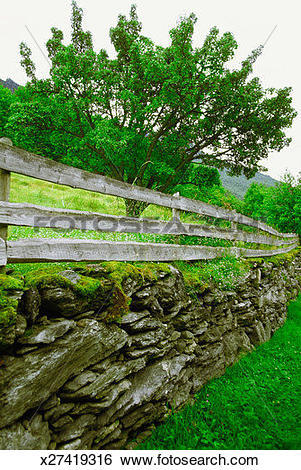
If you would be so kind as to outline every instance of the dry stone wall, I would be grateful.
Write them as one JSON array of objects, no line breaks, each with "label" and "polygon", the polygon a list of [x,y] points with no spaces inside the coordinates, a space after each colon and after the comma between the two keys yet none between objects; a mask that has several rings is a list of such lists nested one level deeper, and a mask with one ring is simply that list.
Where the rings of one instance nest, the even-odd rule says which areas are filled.
[{"label": "dry stone wall", "polygon": [[[158,271],[156,279],[139,282],[130,276],[122,282],[123,291],[131,300],[129,311],[121,316],[108,322],[108,313],[118,298],[107,284],[107,296],[94,296],[92,301],[78,296],[69,286],[45,284],[25,290],[15,288],[9,290],[9,295],[19,303],[17,321],[2,333],[5,337],[0,366],[0,449],[116,449],[130,447],[148,435],[153,427],[167,417],[171,408],[178,408],[189,401],[206,382],[224,373],[225,369],[259,344],[268,340],[285,321],[287,302],[298,294],[301,263],[298,255],[294,260],[276,265],[270,262],[255,262],[246,276],[232,291],[224,291],[210,285],[202,292],[196,292],[194,296],[188,295],[181,272],[171,266],[169,270]],[[81,277],[76,271],[69,270],[61,272],[59,276],[76,285]],[[99,266],[91,266],[88,275],[94,279],[102,279],[103,273]]]}]

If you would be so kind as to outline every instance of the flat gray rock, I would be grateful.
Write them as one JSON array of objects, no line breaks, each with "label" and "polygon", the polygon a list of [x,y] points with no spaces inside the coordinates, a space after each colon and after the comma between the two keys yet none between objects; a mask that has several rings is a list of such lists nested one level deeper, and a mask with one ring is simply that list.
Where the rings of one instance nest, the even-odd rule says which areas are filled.
[{"label": "flat gray rock", "polygon": [[50,434],[48,424],[42,420],[42,415],[36,415],[30,422],[28,427],[23,426],[21,423],[14,424],[7,428],[0,430],[0,450],[40,450],[47,449],[50,442]]},{"label": "flat gray rock", "polygon": [[80,437],[81,435],[92,427],[96,420],[96,417],[90,414],[85,414],[76,419],[72,422],[67,424],[60,432],[56,437],[56,442],[60,443],[61,442],[72,440]]},{"label": "flat gray rock", "polygon": [[183,354],[169,359],[164,359],[142,370],[133,378],[131,388],[122,395],[110,408],[107,412],[107,416],[110,417],[116,414],[116,418],[118,419],[119,415],[124,416],[132,409],[147,403],[155,397],[156,400],[165,400],[170,388],[178,378],[181,372],[192,359],[187,355]]},{"label": "flat gray rock", "polygon": [[122,325],[127,325],[138,321],[145,317],[150,315],[150,312],[147,310],[142,310],[144,311],[136,312],[131,312],[131,311],[125,315],[121,318],[120,323]]},{"label": "flat gray rock", "polygon": [[88,321],[82,320],[82,327],[78,326],[62,338],[57,339],[56,342],[39,349],[31,354],[20,357],[4,356],[6,367],[0,370],[0,428],[11,424],[28,410],[41,405],[53,393],[63,386],[69,378],[79,373],[90,365],[102,360],[123,347],[128,342],[128,335],[117,326],[101,324],[93,320]]},{"label": "flat gray rock", "polygon": [[[92,400],[102,396],[103,391],[107,389],[111,384],[115,384],[128,375],[136,372],[145,366],[145,360],[141,357],[140,359],[129,361],[122,363],[117,363],[110,366],[101,374],[87,371],[82,373],[82,374],[66,383],[60,395],[63,399],[74,400],[80,400],[85,399]],[[117,388],[118,384],[113,386]]]},{"label": "flat gray rock", "polygon": [[68,320],[64,320],[54,323],[52,323],[46,326],[43,325],[39,326],[33,326],[31,334],[27,335],[26,334],[18,340],[19,343],[24,344],[37,344],[41,343],[48,344],[52,343],[58,338],[62,336],[71,329],[75,328],[76,324],[74,321]]}]

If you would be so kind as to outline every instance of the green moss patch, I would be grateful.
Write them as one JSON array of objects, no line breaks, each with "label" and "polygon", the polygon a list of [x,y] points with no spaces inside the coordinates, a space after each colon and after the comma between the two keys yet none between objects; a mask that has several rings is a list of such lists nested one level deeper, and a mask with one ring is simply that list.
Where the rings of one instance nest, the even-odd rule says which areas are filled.
[{"label": "green moss patch", "polygon": [[[163,273],[170,274],[171,270],[168,264],[164,263],[146,262],[135,262],[131,263],[127,262],[110,261],[108,262],[103,262],[96,265],[85,265],[87,266],[75,267],[74,269],[88,276],[104,276],[115,281],[120,285],[121,285],[130,278],[142,284],[146,282],[155,282],[158,278],[159,273]],[[95,266],[98,268],[95,275]]]},{"label": "green moss patch", "polygon": [[98,265],[89,265],[76,265],[68,267],[76,272],[78,279],[72,280],[65,276],[60,265],[51,266],[30,271],[25,276],[25,285],[27,289],[34,287],[40,290],[49,287],[56,287],[67,288],[71,290],[79,297],[91,299],[91,303],[98,298],[108,305],[105,321],[111,321],[116,320],[129,311],[130,299],[125,293],[122,286],[123,282],[130,278],[134,279],[143,284],[144,277],[140,269],[128,264],[111,262],[113,263],[102,263]]},{"label": "green moss patch", "polygon": [[86,298],[87,297],[94,297],[102,285],[100,280],[85,276],[79,275],[79,279],[75,283],[60,273],[62,273],[62,268],[56,265],[55,267],[33,271],[30,271],[25,277],[25,287],[28,288],[36,287],[37,289],[41,289],[53,286],[61,287],[65,288],[69,288],[75,292],[78,296]]},{"label": "green moss patch", "polygon": [[12,297],[13,291],[18,290],[22,290],[24,284],[21,279],[18,279],[14,277],[1,274],[0,277],[0,327],[5,327],[9,326],[13,324],[16,316],[16,312],[18,305],[18,301]]},{"label": "green moss patch", "polygon": [[15,322],[17,313],[15,308],[13,307],[15,306],[9,306],[0,310],[0,329],[5,328],[6,328],[13,325]]},{"label": "green moss patch", "polygon": [[132,263],[111,261],[92,265],[78,266],[74,266],[73,269],[85,276],[89,276],[101,280],[105,279],[111,283],[111,289],[109,297],[106,301],[110,303],[107,309],[106,321],[118,321],[124,315],[128,313],[131,299],[124,291],[124,286],[129,280],[133,280],[138,288],[143,286],[146,282],[154,282],[159,279],[159,274],[163,273],[170,274],[171,270],[169,266],[165,263],[142,263],[136,262]]},{"label": "green moss patch", "polygon": [[228,255],[208,261],[184,262],[175,262],[174,265],[182,272],[186,286],[190,294],[191,293],[201,293],[213,285],[223,290],[232,289],[236,286],[239,281],[243,280],[249,269],[245,261],[229,255]]},{"label": "green moss patch", "polygon": [[7,345],[7,339],[8,329],[14,325],[16,320],[17,311],[18,305],[18,300],[15,299],[13,295],[14,291],[23,290],[24,284],[21,278],[10,276],[4,274],[0,274],[0,348],[1,348]]},{"label": "green moss patch", "polygon": [[258,258],[248,258],[247,262],[252,264],[256,263],[260,265],[264,264],[266,262],[272,263],[273,265],[278,266],[284,265],[284,264],[293,262],[297,256],[301,254],[301,248],[299,247],[287,253],[276,255],[270,257]]},{"label": "green moss patch", "polygon": [[13,275],[0,274],[0,291],[4,291],[21,290],[23,289],[24,283],[22,276],[18,275]]}]

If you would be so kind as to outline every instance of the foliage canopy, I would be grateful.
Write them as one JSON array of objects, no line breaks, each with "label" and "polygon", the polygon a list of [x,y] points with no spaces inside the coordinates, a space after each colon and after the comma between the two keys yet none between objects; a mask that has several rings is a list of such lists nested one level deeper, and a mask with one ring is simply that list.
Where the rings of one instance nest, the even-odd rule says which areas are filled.
[{"label": "foliage canopy", "polygon": [[289,174],[286,174],[281,181],[274,187],[266,187],[255,183],[251,185],[246,194],[244,199],[245,207],[245,212],[252,217],[264,220],[269,224],[274,225],[279,230],[283,232],[291,232],[298,233],[301,237],[301,173],[298,179]]},{"label": "foliage canopy", "polygon": [[10,111],[10,107],[13,101],[13,96],[10,90],[6,88],[0,84],[0,135],[1,137],[6,136],[6,127],[9,117]]},{"label": "foliage canopy", "polygon": [[[71,43],[65,46],[62,30],[52,27],[52,36],[46,44],[51,64],[50,77],[42,80],[36,78],[30,50],[24,42],[20,47],[23,65],[30,80],[25,89],[19,92],[20,101],[14,104],[9,126],[15,144],[63,162],[134,184],[167,192],[173,192],[176,185],[190,179],[193,159],[201,155],[203,164],[231,170],[232,174],[244,174],[251,178],[260,168],[259,161],[267,157],[270,150],[280,150],[291,142],[284,132],[290,126],[296,114],[291,105],[290,88],[276,89],[264,89],[258,78],[251,78],[253,64],[262,51],[262,47],[257,48],[242,63],[239,69],[230,70],[226,63],[233,58],[237,44],[231,32],[220,34],[216,27],[212,28],[201,47],[193,47],[193,36],[196,19],[194,14],[181,19],[170,32],[170,44],[166,47],[159,46],[143,34],[135,6],[131,7],[129,17],[120,15],[116,26],[109,31],[116,53],[111,59],[105,50],[94,51],[91,33],[83,29],[83,12],[73,0],[71,23],[72,28]],[[144,208],[132,208],[128,211],[137,214]],[[197,174],[194,170],[194,182]]]}]

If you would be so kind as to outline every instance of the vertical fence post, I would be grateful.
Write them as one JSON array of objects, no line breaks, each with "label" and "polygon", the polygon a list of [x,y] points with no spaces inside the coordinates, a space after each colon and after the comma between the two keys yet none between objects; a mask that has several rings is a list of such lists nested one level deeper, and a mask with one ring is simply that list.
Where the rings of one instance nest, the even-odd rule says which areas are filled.
[{"label": "vertical fence post", "polygon": [[[180,220],[180,215],[181,211],[182,210],[173,208],[172,211],[172,220],[175,221],[176,219]],[[178,244],[180,244],[180,235],[174,235],[174,241]],[[174,193],[173,196],[178,197],[180,196],[180,193],[178,192],[176,193]]]},{"label": "vertical fence post", "polygon": [[[238,222],[236,218],[235,220],[231,220],[231,229],[235,231],[239,230],[238,229]],[[234,240],[233,242],[233,246],[239,246],[239,242],[238,244],[237,240]]]},{"label": "vertical fence post", "polygon": [[[172,217],[173,219],[177,218],[180,219],[180,211],[181,213],[180,209],[174,209],[173,207],[172,212]],[[180,193],[178,192],[176,193],[174,193],[173,196],[178,197],[180,196]]]},{"label": "vertical fence post", "polygon": [[[0,169],[0,201],[9,201],[10,187],[10,172],[5,170]],[[0,238],[4,240],[5,241],[7,240],[8,230],[8,226],[4,224],[0,224]],[[8,139],[4,138],[6,139],[0,139],[0,143],[1,141],[4,143],[8,145],[12,145],[12,142]],[[6,272],[5,271],[5,267],[0,267],[0,273]]]},{"label": "vertical fence post", "polygon": [[231,221],[231,229],[236,231],[238,227],[238,223],[234,221]]}]

